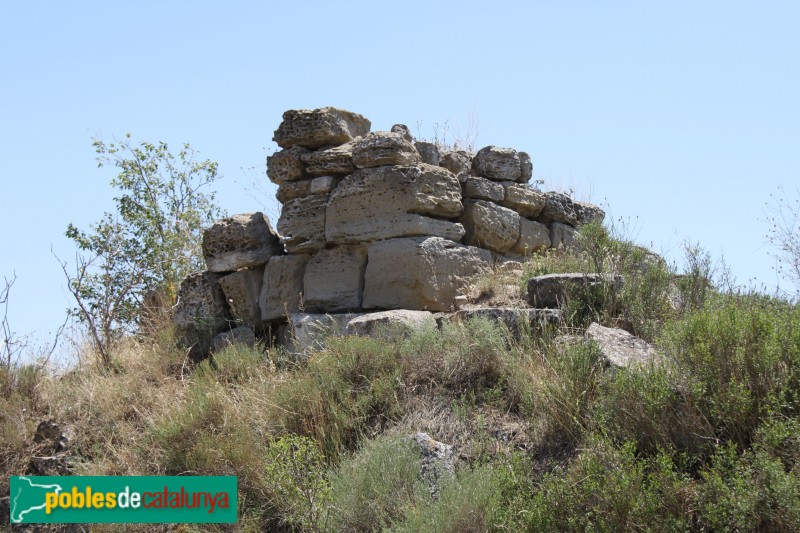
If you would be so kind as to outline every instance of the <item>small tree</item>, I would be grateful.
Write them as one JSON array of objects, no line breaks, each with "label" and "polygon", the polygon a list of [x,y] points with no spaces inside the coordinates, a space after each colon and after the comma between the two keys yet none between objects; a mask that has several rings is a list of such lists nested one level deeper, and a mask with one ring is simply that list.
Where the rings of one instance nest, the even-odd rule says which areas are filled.
[{"label": "small tree", "polygon": [[773,254],[778,262],[778,274],[794,284],[798,295],[800,295],[800,189],[796,189],[794,198],[790,198],[786,191],[781,187],[778,195],[770,194],[771,200],[767,205],[768,213],[767,221],[769,225],[767,237],[769,242],[776,250]]},{"label": "small tree", "polygon": [[70,312],[86,325],[90,337],[104,362],[109,363],[111,345],[124,334],[140,329],[140,307],[146,293],[153,291],[165,302],[173,302],[180,282],[188,274],[203,268],[201,248],[202,229],[224,214],[215,202],[215,194],[204,190],[219,177],[217,164],[209,160],[197,161],[191,147],[186,143],[175,157],[163,141],[156,144],[144,142],[134,145],[127,133],[124,140],[107,144],[95,138],[93,145],[97,154],[98,167],[113,165],[120,172],[110,183],[123,194],[115,198],[116,213],[107,213],[85,233],[70,223],[65,234],[78,245],[74,273],[70,273],[65,262],[59,261],[77,305]]}]

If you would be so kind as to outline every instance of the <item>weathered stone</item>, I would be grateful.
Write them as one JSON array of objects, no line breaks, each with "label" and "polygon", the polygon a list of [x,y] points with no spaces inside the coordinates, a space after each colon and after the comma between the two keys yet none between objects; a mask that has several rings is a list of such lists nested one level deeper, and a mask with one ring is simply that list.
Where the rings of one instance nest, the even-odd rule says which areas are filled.
[{"label": "weathered stone", "polygon": [[276,199],[282,204],[294,199],[309,196],[311,187],[311,179],[289,182],[285,182],[279,185],[276,194]]},{"label": "weathered stone", "polygon": [[[402,236],[421,235],[435,235],[459,241],[465,232],[460,224],[440,219],[457,217],[462,210],[460,185],[453,175],[438,167],[422,164],[412,166],[386,166],[359,170],[343,180],[332,193],[326,212],[325,231],[328,242],[342,244],[365,242]],[[438,218],[430,218],[423,215],[430,215]]]},{"label": "weathered stone", "polygon": [[562,317],[559,309],[537,309],[502,307],[479,307],[468,309],[460,310],[450,316],[451,322],[460,323],[473,319],[483,318],[504,324],[513,334],[518,335],[522,333],[539,331],[547,326],[557,325]]},{"label": "weathered stone", "polygon": [[261,321],[261,315],[259,304],[263,275],[263,269],[243,270],[221,277],[218,281],[219,286],[221,287],[230,308],[232,316],[238,321],[255,328],[259,326]]},{"label": "weathered stone", "polygon": [[298,146],[293,147],[279,151],[267,157],[267,176],[273,183],[280,184],[290,181],[302,180],[309,177],[303,157],[311,153],[308,149]]},{"label": "weathered stone", "polygon": [[546,199],[544,194],[525,185],[517,184],[509,182],[501,182],[505,190],[504,198],[500,203],[504,206],[514,210],[522,216],[527,218],[536,217],[541,211],[545,205]]},{"label": "weathered stone", "polygon": [[558,222],[574,226],[578,223],[572,199],[568,195],[557,192],[547,192],[545,195],[545,205],[542,209],[537,218],[542,223]]},{"label": "weathered stone", "polygon": [[360,246],[339,246],[318,251],[306,265],[304,279],[304,303],[307,310],[318,312],[340,312],[360,309],[364,283],[363,279],[367,257],[365,248]]},{"label": "weathered stone", "polygon": [[537,251],[543,248],[547,248],[551,245],[549,228],[543,224],[523,218],[520,218],[520,237],[511,249],[512,253],[528,256]]},{"label": "weathered stone", "polygon": [[255,347],[255,335],[252,329],[246,326],[242,326],[231,329],[230,331],[220,333],[215,336],[213,340],[213,351],[219,352],[231,346],[243,346],[251,348]]},{"label": "weathered stone", "polygon": [[464,243],[499,252],[507,251],[518,241],[520,234],[520,216],[514,211],[483,200],[464,200],[464,212],[461,219],[466,231]]},{"label": "weathered stone", "polygon": [[265,264],[272,256],[282,254],[283,250],[280,244],[279,239],[266,216],[261,212],[235,215],[218,221],[203,232],[202,248],[204,257],[209,271],[216,272],[232,271],[245,268],[257,267]]},{"label": "weathered stone", "polygon": [[645,341],[621,329],[605,327],[593,322],[586,331],[586,338],[596,342],[604,358],[612,365],[618,367],[646,367],[658,361],[659,357],[654,347]]},{"label": "weathered stone", "polygon": [[404,139],[410,143],[413,143],[414,141],[409,129],[406,125],[402,124],[396,124],[392,126],[390,131],[393,133],[397,133],[401,135]]},{"label": "weathered stone", "polygon": [[329,194],[338,183],[339,179],[331,176],[321,176],[311,179],[284,183],[279,186],[276,195],[279,202],[284,203],[297,198],[301,198],[316,194]]},{"label": "weathered stone", "polygon": [[484,178],[470,176],[466,178],[463,184],[463,198],[488,200],[495,202],[501,202],[505,196],[505,190],[502,185]]},{"label": "weathered stone", "polygon": [[190,348],[190,353],[193,358],[199,358],[207,355],[213,336],[227,326],[230,317],[224,294],[217,281],[221,275],[210,272],[202,272],[191,275],[184,279],[178,292],[177,300],[173,314],[173,324],[175,325],[180,345],[186,348]]},{"label": "weathered stone", "polygon": [[311,180],[310,187],[310,194],[314,195],[317,194],[328,194],[332,192],[334,188],[338,185],[340,178],[332,176],[320,176]]},{"label": "weathered stone", "polygon": [[328,195],[314,195],[306,197],[294,199],[283,205],[277,228],[281,236],[281,241],[285,246],[288,253],[310,253],[325,247],[325,213],[328,200]]},{"label": "weathered stone", "polygon": [[324,349],[327,339],[332,336],[340,336],[345,335],[345,328],[349,322],[360,315],[356,313],[328,314],[317,314],[293,313],[289,318],[289,330],[283,344],[290,353],[299,358],[306,358],[315,352]]},{"label": "weathered stone", "polygon": [[472,277],[489,269],[491,265],[491,252],[470,246],[465,246],[439,237],[414,237],[386,240],[371,244],[368,249],[368,260],[365,278],[363,308],[428,310],[433,311],[449,311],[453,306],[455,297],[467,286]]},{"label": "weathered stone", "polygon": [[323,176],[327,175],[340,176],[349,174],[356,170],[353,160],[352,154],[355,140],[341,145],[303,154],[301,160],[307,165],[306,170],[307,173],[314,176]]},{"label": "weathered stone", "polygon": [[520,159],[520,177],[518,181],[523,184],[527,183],[531,180],[533,167],[531,158],[529,154],[525,152],[517,152]]},{"label": "weathered stone", "polygon": [[441,155],[439,166],[445,168],[457,176],[469,173],[472,167],[472,161],[466,154],[459,151],[449,151]]},{"label": "weathered stone", "polygon": [[288,110],[283,115],[283,120],[275,132],[273,139],[279,146],[286,148],[296,145],[314,149],[330,145],[339,145],[368,134],[371,126],[371,122],[361,115],[344,110],[331,107],[326,107],[321,109],[309,110]]},{"label": "weathered stone", "polygon": [[416,141],[414,145],[421,158],[422,162],[428,164],[435,166],[440,166],[440,154],[438,146],[434,143],[422,141]]},{"label": "weathered stone", "polygon": [[472,161],[472,167],[475,175],[494,180],[499,180],[516,181],[520,180],[522,175],[520,158],[518,152],[514,149],[489,146],[478,151]]},{"label": "weathered stone", "polygon": [[623,282],[622,276],[610,276],[594,273],[555,273],[532,278],[528,281],[527,294],[528,303],[535,308],[560,308],[571,298],[582,297],[590,291],[602,287],[615,292],[621,289]]},{"label": "weathered stone", "polygon": [[433,499],[438,499],[443,484],[448,480],[453,478],[455,474],[455,455],[452,446],[432,439],[427,433],[416,433],[409,437],[416,445],[422,457],[422,463],[420,469],[420,476],[428,485],[430,494]]},{"label": "weathered stone", "polygon": [[378,336],[385,338],[403,337],[416,331],[426,329],[436,329],[437,324],[433,314],[427,311],[420,311],[400,309],[364,314],[350,321],[346,327],[346,333],[351,335]]},{"label": "weathered stone", "polygon": [[549,228],[551,244],[552,248],[559,249],[566,249],[573,248],[576,242],[577,232],[574,228],[568,225],[557,222],[551,222],[548,226]]},{"label": "weathered stone", "polygon": [[353,163],[358,168],[369,168],[386,165],[412,165],[421,162],[421,158],[415,147],[399,133],[383,132],[373,132],[353,144]]},{"label": "weathered stone", "polygon": [[593,204],[585,202],[574,201],[574,209],[578,225],[583,225],[594,221],[603,222],[606,213],[599,207]]},{"label": "weathered stone", "polygon": [[270,321],[285,318],[290,314],[299,310],[302,302],[303,284],[305,268],[310,256],[305,254],[293,254],[284,256],[276,256],[270,259],[265,268],[259,303],[262,321]]}]

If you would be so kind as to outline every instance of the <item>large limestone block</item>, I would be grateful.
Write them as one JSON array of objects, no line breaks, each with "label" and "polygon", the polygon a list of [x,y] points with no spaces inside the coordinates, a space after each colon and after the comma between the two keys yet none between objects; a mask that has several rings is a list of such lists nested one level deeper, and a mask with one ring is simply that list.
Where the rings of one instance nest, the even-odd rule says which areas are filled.
[{"label": "large limestone block", "polygon": [[531,180],[533,171],[532,162],[531,158],[529,154],[525,152],[518,152],[520,160],[520,177],[518,181],[521,183],[527,183]]},{"label": "large limestone block", "polygon": [[514,210],[522,216],[527,218],[536,217],[544,207],[546,203],[546,196],[542,193],[532,189],[528,186],[509,182],[502,182],[505,192],[504,198],[500,203],[504,206]]},{"label": "large limestone block", "polygon": [[292,253],[311,253],[325,247],[325,215],[328,195],[313,195],[292,200],[283,205],[277,228],[287,252]]},{"label": "large limestone block", "polygon": [[457,176],[463,175],[467,176],[472,167],[472,160],[465,152],[459,151],[449,151],[442,154],[439,165]]},{"label": "large limestone block", "polygon": [[516,150],[508,148],[502,148],[494,146],[487,146],[477,152],[472,161],[472,167],[475,175],[498,181],[516,181],[520,180],[522,175],[521,162],[519,154]]},{"label": "large limestone block", "polygon": [[276,196],[279,202],[284,203],[297,198],[301,198],[316,194],[329,194],[338,183],[340,179],[330,176],[320,176],[312,179],[283,183],[278,188]]},{"label": "large limestone block", "polygon": [[504,199],[505,193],[504,187],[500,184],[484,178],[476,177],[467,177],[463,184],[463,198],[488,200],[496,203],[500,202]]},{"label": "large limestone block", "polygon": [[599,207],[593,204],[586,202],[574,201],[574,208],[577,220],[577,224],[580,225],[586,224],[594,221],[603,222],[606,213]]},{"label": "large limestone block", "polygon": [[606,287],[611,291],[619,291],[622,287],[624,280],[622,276],[611,276],[594,273],[555,273],[532,278],[528,281],[527,292],[527,300],[532,307],[553,309],[562,307],[571,298],[581,297],[590,290],[600,287]]},{"label": "large limestone block", "polygon": [[195,359],[199,359],[208,355],[214,335],[227,327],[230,318],[224,294],[217,281],[221,275],[211,272],[202,272],[188,276],[181,284],[173,314],[173,322],[175,326],[179,345],[189,349],[190,356]]},{"label": "large limestone block", "polygon": [[356,170],[353,160],[353,149],[355,141],[351,141],[342,145],[307,153],[301,156],[301,160],[306,166],[306,172],[315,176],[323,176],[327,175],[340,176],[349,174]]},{"label": "large limestone block", "polygon": [[466,200],[464,204],[465,208],[461,220],[466,230],[465,243],[500,252],[508,251],[518,241],[520,234],[520,216],[516,212],[493,203],[482,200]]},{"label": "large limestone block", "polygon": [[250,327],[244,326],[239,326],[228,331],[217,334],[213,339],[213,346],[214,352],[219,352],[231,346],[238,346],[254,348],[256,340],[254,332]]},{"label": "large limestone block", "polygon": [[427,311],[399,309],[365,314],[351,320],[346,327],[346,333],[351,335],[374,336],[389,338],[402,337],[423,329],[437,329],[437,323],[433,314]]},{"label": "large limestone block", "polygon": [[293,254],[284,256],[276,256],[270,259],[265,268],[259,303],[262,321],[272,321],[284,318],[300,309],[302,302],[305,268],[310,256],[306,254]]},{"label": "large limestone block", "polygon": [[605,327],[593,322],[585,332],[586,339],[592,340],[597,343],[601,353],[608,363],[617,367],[636,367],[645,369],[659,360],[659,356],[654,347],[645,341],[621,329]]},{"label": "large limestone block", "polygon": [[290,181],[302,180],[309,177],[303,157],[312,153],[308,149],[298,146],[293,147],[279,151],[267,157],[267,176],[274,184],[280,184]]},{"label": "large limestone block", "polygon": [[222,272],[262,266],[273,256],[282,254],[283,250],[278,237],[266,216],[261,212],[236,215],[217,221],[203,233],[202,248],[208,270],[214,272]]},{"label": "large limestone block", "polygon": [[537,218],[540,222],[544,223],[557,222],[574,226],[578,223],[572,199],[567,194],[556,192],[547,192],[545,195],[545,204]]},{"label": "large limestone block", "polygon": [[413,237],[386,240],[371,244],[368,249],[368,261],[365,276],[364,294],[362,306],[366,309],[404,309],[438,311],[451,310],[455,299],[475,275],[485,272],[491,267],[492,255],[488,250],[462,245],[439,237]]},{"label": "large limestone block", "polygon": [[549,228],[543,224],[523,218],[520,218],[520,237],[511,249],[512,253],[528,256],[540,249],[545,248],[549,248],[551,245]]},{"label": "large limestone block", "polygon": [[551,246],[556,249],[567,249],[572,248],[576,245],[577,232],[574,228],[568,225],[557,222],[552,222],[548,225],[550,234]]},{"label": "large limestone block", "polygon": [[356,310],[361,308],[364,283],[364,271],[366,267],[367,256],[365,247],[359,246],[339,246],[318,251],[306,265],[304,279],[304,300],[305,308],[310,311],[331,313]]},{"label": "large limestone block", "polygon": [[289,318],[289,329],[287,337],[284,341],[284,345],[290,353],[299,358],[306,358],[317,351],[324,350],[328,337],[345,335],[345,328],[349,322],[360,315],[355,313],[323,314],[293,313]]},{"label": "large limestone block", "polygon": [[225,296],[218,283],[220,275],[212,272],[202,272],[188,276],[181,284],[173,314],[173,322],[178,329],[191,329],[196,327],[207,328],[215,331],[226,325],[229,317]]},{"label": "large limestone block", "polygon": [[230,307],[232,316],[246,325],[256,328],[261,324],[261,314],[259,304],[263,275],[263,269],[254,269],[252,270],[243,270],[221,277],[218,282]]},{"label": "large limestone block", "polygon": [[288,148],[294,145],[315,149],[330,145],[339,145],[368,134],[372,123],[360,114],[331,107],[326,107],[321,109],[309,110],[288,110],[283,115],[283,120],[275,132],[273,139],[278,145],[284,148]]},{"label": "large limestone block", "polygon": [[421,158],[423,163],[438,166],[440,165],[440,152],[438,146],[434,143],[423,141],[416,141],[414,145]]},{"label": "large limestone block", "polygon": [[503,307],[478,307],[460,310],[450,316],[450,320],[455,323],[462,323],[469,320],[484,319],[504,324],[512,334],[518,335],[528,332],[537,332],[548,326],[554,326],[558,324],[561,318],[561,312],[557,309],[538,309]]},{"label": "large limestone block", "polygon": [[421,162],[421,157],[412,143],[405,139],[401,133],[385,132],[374,132],[356,141],[353,146],[353,163],[358,168],[368,168],[386,165],[412,165]]},{"label": "large limestone block", "polygon": [[325,232],[328,242],[339,244],[366,242],[402,236],[421,235],[434,235],[457,240],[463,236],[464,232],[462,225],[442,219],[456,217],[462,213],[461,192],[458,180],[446,170],[426,164],[411,166],[385,166],[359,170],[341,181],[330,197],[325,216]]}]

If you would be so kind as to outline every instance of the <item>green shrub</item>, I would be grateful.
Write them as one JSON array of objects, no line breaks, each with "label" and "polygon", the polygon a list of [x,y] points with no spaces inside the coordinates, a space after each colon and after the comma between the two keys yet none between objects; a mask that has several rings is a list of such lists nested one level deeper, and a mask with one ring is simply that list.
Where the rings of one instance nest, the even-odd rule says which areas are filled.
[{"label": "green shrub", "polygon": [[636,370],[620,369],[607,375],[601,382],[592,410],[593,419],[597,429],[617,443],[634,442],[638,452],[652,455],[661,450],[669,450],[700,458],[712,452],[715,441],[714,430],[697,404],[697,385],[687,376],[682,376],[672,367],[665,365],[653,367],[646,372]]},{"label": "green shrub", "polygon": [[595,440],[582,452],[562,475],[555,473],[546,475],[541,485],[519,512],[525,527],[516,526],[519,531],[689,531],[691,523],[688,519],[689,502],[686,498],[689,481],[676,473],[668,456],[660,455],[647,462],[636,458],[631,445],[616,449],[603,440]]},{"label": "green shrub", "polygon": [[748,445],[761,417],[774,410],[790,415],[798,414],[798,370],[800,366],[800,309],[767,297],[756,295],[721,295],[703,308],[667,325],[662,343],[666,351],[675,361],[681,371],[697,381],[698,406],[712,426],[718,438],[732,440],[744,448]]},{"label": "green shrub", "polygon": [[315,441],[328,459],[334,459],[343,451],[356,449],[361,437],[367,430],[376,431],[401,415],[400,398],[402,387],[399,361],[391,343],[377,339],[353,336],[329,339],[326,349],[313,355],[306,365],[290,373],[287,379],[279,384],[269,393],[275,423],[284,431],[310,437]]},{"label": "green shrub", "polygon": [[720,447],[713,460],[713,465],[701,473],[704,482],[698,486],[697,502],[699,526],[705,529],[720,531],[796,531],[800,529],[800,478],[795,471],[787,472],[782,462],[761,451],[747,452],[737,456],[736,448],[733,444]]},{"label": "green shrub", "polygon": [[502,385],[504,374],[504,362],[509,346],[509,334],[507,329],[487,319],[474,319],[460,325],[445,323],[441,331],[423,332],[412,336],[399,346],[403,364],[403,372],[406,384],[411,386],[442,387],[456,397],[468,397],[480,402],[497,396],[492,390]]},{"label": "green shrub", "polygon": [[455,480],[443,484],[439,499],[428,505],[423,505],[410,509],[404,522],[395,526],[390,530],[397,533],[404,532],[438,532],[481,533],[490,530],[498,511],[499,499],[499,485],[497,473],[491,466],[485,465],[472,470],[461,471]]},{"label": "green shrub", "polygon": [[421,456],[410,441],[380,440],[368,443],[352,457],[345,460],[331,473],[331,500],[329,525],[333,531],[348,532],[363,532],[379,530],[401,520],[407,511],[430,502],[429,489],[420,477]]}]

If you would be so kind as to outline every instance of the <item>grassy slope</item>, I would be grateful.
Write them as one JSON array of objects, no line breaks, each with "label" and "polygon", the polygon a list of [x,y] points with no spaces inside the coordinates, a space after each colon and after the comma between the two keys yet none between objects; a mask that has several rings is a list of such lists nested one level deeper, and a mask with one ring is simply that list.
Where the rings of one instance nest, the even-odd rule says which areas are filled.
[{"label": "grassy slope", "polygon": [[[526,266],[523,278],[558,271],[599,271],[626,275],[626,286],[620,295],[602,290],[573,295],[559,329],[515,339],[494,324],[479,321],[394,341],[337,337],[305,363],[294,363],[278,350],[229,349],[192,368],[167,337],[143,342],[128,341],[116,350],[113,372],[88,363],[59,379],[31,366],[0,371],[0,494],[7,493],[8,476],[26,472],[32,456],[50,452],[32,441],[38,422],[51,418],[74,434],[68,453],[76,474],[237,474],[240,480],[240,530],[415,531],[657,531],[800,530],[800,309],[786,302],[754,293],[714,291],[706,282],[708,262],[694,254],[688,274],[675,280],[667,267],[630,244],[610,238],[601,227],[585,227],[579,254],[537,256]],[[605,369],[594,346],[555,342],[557,334],[578,332],[592,321],[625,328],[656,344],[668,356],[666,365],[643,372]],[[418,430],[455,446],[461,459],[457,473],[434,502],[417,474],[420,459],[401,437]],[[495,303],[509,293],[509,273],[477,280],[474,296]]]}]

